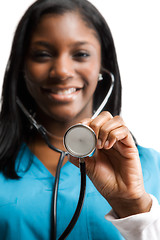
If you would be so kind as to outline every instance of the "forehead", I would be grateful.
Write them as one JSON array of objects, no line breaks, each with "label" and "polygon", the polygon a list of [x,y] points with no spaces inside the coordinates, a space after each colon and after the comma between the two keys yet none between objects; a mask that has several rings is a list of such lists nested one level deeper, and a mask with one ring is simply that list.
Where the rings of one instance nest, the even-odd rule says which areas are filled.
[{"label": "forehead", "polygon": [[73,39],[77,39],[80,41],[88,40],[98,42],[96,43],[100,45],[97,32],[86,23],[78,12],[68,12],[61,15],[55,14],[47,14],[41,17],[41,18],[38,24],[34,30],[32,34],[31,40],[33,40],[40,37],[44,37],[49,39],[52,38],[56,39],[56,38],[60,37],[64,39],[68,38]]}]

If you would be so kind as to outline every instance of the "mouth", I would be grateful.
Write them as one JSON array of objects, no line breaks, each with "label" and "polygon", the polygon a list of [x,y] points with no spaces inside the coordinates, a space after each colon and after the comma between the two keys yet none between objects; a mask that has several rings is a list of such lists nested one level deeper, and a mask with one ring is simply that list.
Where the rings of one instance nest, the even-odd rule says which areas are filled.
[{"label": "mouth", "polygon": [[71,87],[73,88],[61,89],[51,89],[51,92],[55,94],[62,95],[66,95],[71,94],[79,90],[77,89],[79,88],[75,88]]},{"label": "mouth", "polygon": [[42,91],[48,95],[52,100],[64,102],[67,101],[67,102],[70,101],[74,100],[78,94],[83,88],[79,87],[68,87],[66,88],[42,88]]}]

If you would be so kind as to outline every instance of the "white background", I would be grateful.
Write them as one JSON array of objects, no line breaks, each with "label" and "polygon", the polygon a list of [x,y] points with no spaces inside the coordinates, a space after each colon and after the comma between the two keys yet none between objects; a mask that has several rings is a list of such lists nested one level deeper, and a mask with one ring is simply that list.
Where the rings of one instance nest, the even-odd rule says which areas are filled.
[{"label": "white background", "polygon": [[[146,147],[152,147],[160,152],[160,82],[160,8],[159,0],[134,0],[130,1],[126,0],[90,0],[101,12],[107,21],[111,29],[115,43],[121,75],[123,88],[123,94],[122,115],[126,124],[135,136],[139,144]],[[5,68],[9,54],[13,35],[18,22],[27,7],[34,1],[32,0],[6,0],[0,2],[0,29],[1,33],[0,42],[0,93],[1,91],[2,81]]]}]

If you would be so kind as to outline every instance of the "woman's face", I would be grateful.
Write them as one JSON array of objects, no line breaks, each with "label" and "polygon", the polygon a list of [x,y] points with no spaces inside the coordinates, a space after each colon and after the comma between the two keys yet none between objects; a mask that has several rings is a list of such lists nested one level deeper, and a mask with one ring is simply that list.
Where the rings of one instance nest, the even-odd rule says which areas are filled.
[{"label": "woman's face", "polygon": [[101,65],[101,47],[95,32],[93,29],[88,28],[85,22],[83,21],[78,13],[70,12],[62,15],[44,15],[32,35],[27,56],[26,57],[25,66],[26,82],[29,92],[35,100],[38,106],[37,110],[39,114],[43,114],[55,120],[62,121],[75,121],[85,117],[90,117],[92,113],[93,95],[96,88]]}]

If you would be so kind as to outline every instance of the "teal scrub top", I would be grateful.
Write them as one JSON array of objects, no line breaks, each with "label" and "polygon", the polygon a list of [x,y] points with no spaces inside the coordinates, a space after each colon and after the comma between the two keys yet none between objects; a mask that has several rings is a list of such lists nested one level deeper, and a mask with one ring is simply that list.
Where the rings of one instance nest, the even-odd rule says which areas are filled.
[{"label": "teal scrub top", "polygon": [[[23,144],[19,152],[16,163],[17,173],[22,177],[18,180],[6,179],[1,172],[0,177],[0,240],[50,240],[50,221],[51,203],[52,191],[54,183],[54,178],[38,158],[32,154],[26,144]],[[86,194],[83,207],[79,218],[73,230],[67,238],[69,240],[80,240],[84,239],[99,240],[113,240],[124,239],[116,228],[108,221],[104,217],[111,209],[110,205],[107,202],[99,193],[87,176]],[[58,193],[57,212],[57,240],[65,229],[70,221],[75,211],[79,197],[80,187],[80,174],[79,169],[69,162],[62,166]],[[141,161],[144,179],[144,183],[146,191],[152,194],[160,201],[160,189],[159,185],[160,181],[160,154],[151,149],[146,149],[138,146],[139,153]]]}]

